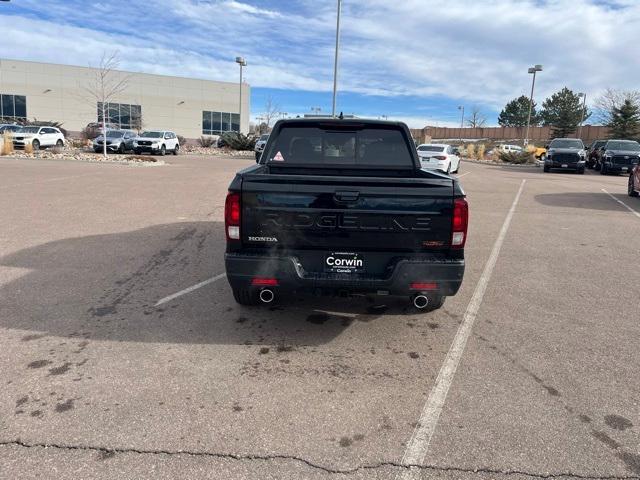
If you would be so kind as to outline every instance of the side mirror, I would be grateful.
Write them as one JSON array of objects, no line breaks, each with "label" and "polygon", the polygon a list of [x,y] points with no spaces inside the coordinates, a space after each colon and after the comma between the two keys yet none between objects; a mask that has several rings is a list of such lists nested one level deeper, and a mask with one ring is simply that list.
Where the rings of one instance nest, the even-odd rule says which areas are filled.
[{"label": "side mirror", "polygon": [[545,144],[545,149],[547,149],[547,151],[550,147],[550,146],[548,143],[546,146]]}]

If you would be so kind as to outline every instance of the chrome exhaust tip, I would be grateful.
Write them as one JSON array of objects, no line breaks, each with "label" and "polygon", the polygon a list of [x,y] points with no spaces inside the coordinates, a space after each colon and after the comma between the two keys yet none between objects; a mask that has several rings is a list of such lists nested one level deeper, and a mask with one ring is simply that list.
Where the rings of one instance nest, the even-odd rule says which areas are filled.
[{"label": "chrome exhaust tip", "polygon": [[265,288],[260,291],[259,296],[260,299],[263,303],[267,304],[273,302],[275,296],[274,292],[270,289]]},{"label": "chrome exhaust tip", "polygon": [[423,309],[427,307],[429,303],[429,301],[428,297],[424,295],[419,294],[412,297],[413,305],[418,309]]}]

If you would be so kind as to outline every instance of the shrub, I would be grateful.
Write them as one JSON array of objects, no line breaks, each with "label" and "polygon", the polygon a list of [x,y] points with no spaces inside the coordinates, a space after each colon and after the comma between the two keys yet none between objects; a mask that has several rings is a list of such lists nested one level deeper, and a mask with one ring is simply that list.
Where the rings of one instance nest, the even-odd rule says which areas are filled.
[{"label": "shrub", "polygon": [[85,140],[92,140],[97,137],[99,133],[97,129],[88,127],[84,127],[81,131],[81,138]]},{"label": "shrub", "polygon": [[87,139],[83,138],[81,139],[73,138],[68,140],[68,144],[72,147],[75,148],[82,148],[86,146],[90,145],[90,143]]},{"label": "shrub", "polygon": [[479,160],[484,160],[485,154],[485,148],[486,148],[484,144],[479,144],[478,146],[477,144],[476,154],[476,158]]},{"label": "shrub", "polygon": [[471,159],[475,158],[475,146],[474,144],[470,144],[466,146],[466,157]]},{"label": "shrub", "polygon": [[25,153],[30,154],[34,151],[32,143],[25,143],[24,150]]},{"label": "shrub", "polygon": [[498,154],[499,159],[507,163],[519,164],[534,163],[535,161],[533,154],[530,152],[525,151],[519,152],[504,152],[500,151]]},{"label": "shrub", "polygon": [[200,146],[202,147],[209,148],[213,146],[215,142],[215,140],[213,137],[209,137],[201,136],[197,141]]},{"label": "shrub", "polygon": [[13,143],[13,137],[11,133],[11,132],[6,131],[8,132],[4,132],[3,137],[3,141],[2,150],[0,151],[0,155],[8,155],[12,154],[14,150]]},{"label": "shrub", "polygon": [[252,138],[248,136],[241,133],[235,132],[228,132],[223,135],[223,139],[226,145],[230,148],[234,150],[239,150],[244,151],[249,150],[253,150],[256,142],[256,137]]},{"label": "shrub", "polygon": [[187,139],[183,136],[181,135],[177,135],[177,138],[181,147],[183,147],[187,145]]},{"label": "shrub", "polygon": [[467,156],[466,147],[467,146],[461,145],[458,148],[458,152],[459,156],[463,158]]}]

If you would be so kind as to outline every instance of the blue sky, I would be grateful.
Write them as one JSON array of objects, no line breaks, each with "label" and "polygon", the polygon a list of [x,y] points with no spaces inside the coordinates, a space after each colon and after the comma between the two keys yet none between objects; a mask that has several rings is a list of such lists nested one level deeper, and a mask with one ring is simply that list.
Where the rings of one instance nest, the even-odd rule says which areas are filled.
[{"label": "blue sky", "polygon": [[[597,98],[606,88],[636,89],[640,78],[640,58],[637,48],[640,31],[640,1],[625,0],[601,2],[589,0],[404,0],[396,3],[385,0],[343,0],[338,110],[362,116],[382,116],[402,120],[413,126],[459,124],[458,105],[464,105],[467,112],[475,108],[493,125],[506,101],[529,91],[530,83],[527,67],[537,62],[545,66],[537,81],[536,99],[539,105],[545,97],[565,86],[586,93],[589,100]],[[268,97],[289,115],[308,113],[313,106],[330,113],[333,64],[336,1],[332,0],[127,0],[93,1],[67,0],[14,0],[0,3],[0,29],[3,33],[2,57],[79,65],[97,65],[103,51],[119,51],[121,69],[237,82],[236,54],[248,60],[245,79],[252,85],[252,118],[261,115]]]}]

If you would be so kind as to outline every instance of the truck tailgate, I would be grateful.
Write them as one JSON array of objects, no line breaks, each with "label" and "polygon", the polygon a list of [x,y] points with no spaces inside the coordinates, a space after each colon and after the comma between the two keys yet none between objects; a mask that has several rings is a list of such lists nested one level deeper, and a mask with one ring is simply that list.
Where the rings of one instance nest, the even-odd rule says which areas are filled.
[{"label": "truck tailgate", "polygon": [[396,178],[340,176],[323,176],[253,173],[244,175],[241,188],[242,202],[241,240],[244,246],[254,249],[284,249],[338,251],[428,252],[448,248],[450,243],[453,202],[453,180],[444,178]]}]

